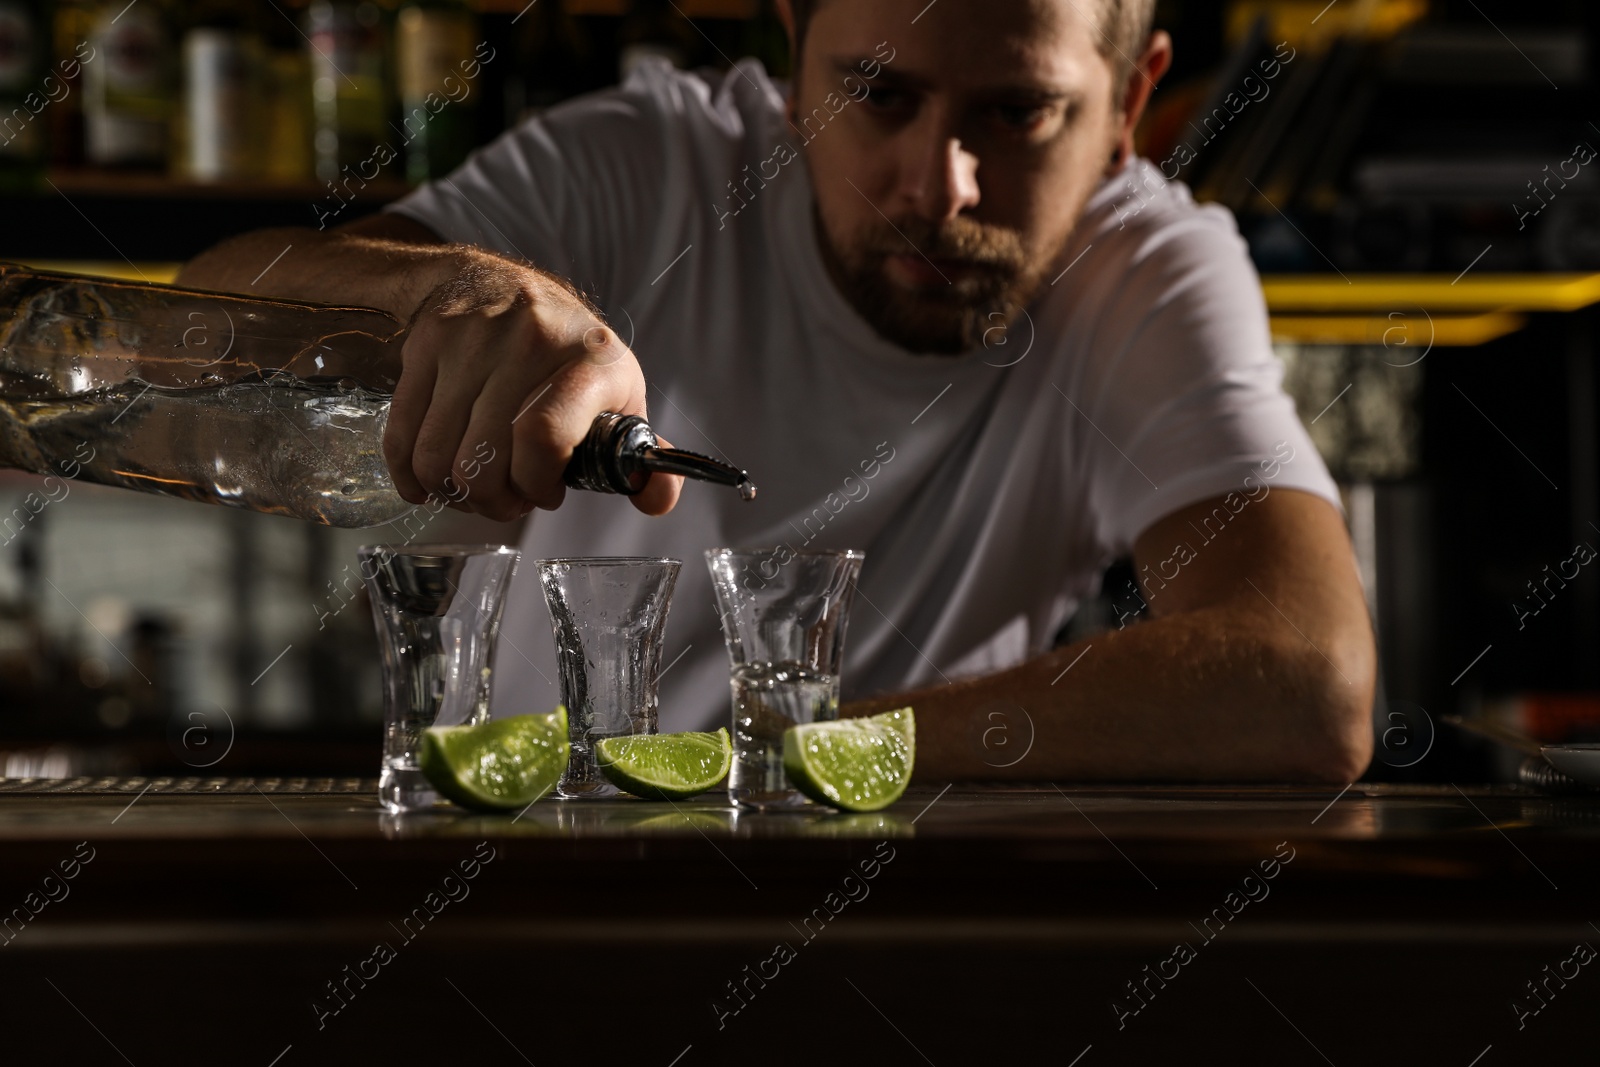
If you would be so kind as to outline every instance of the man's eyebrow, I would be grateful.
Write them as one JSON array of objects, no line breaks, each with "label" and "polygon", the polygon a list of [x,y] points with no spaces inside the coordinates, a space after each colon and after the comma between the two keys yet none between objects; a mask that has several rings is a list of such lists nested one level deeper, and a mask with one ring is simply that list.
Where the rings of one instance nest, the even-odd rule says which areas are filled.
[{"label": "man's eyebrow", "polygon": [[1074,90],[1058,89],[1037,85],[1021,84],[1007,85],[1001,84],[977,90],[974,95],[991,99],[1004,99],[1021,100],[1037,104],[1075,104],[1084,100],[1084,94]]},{"label": "man's eyebrow", "polygon": [[[1021,99],[1040,104],[1073,104],[1083,100],[1083,94],[1079,91],[1027,83],[1006,84],[1002,83],[973,90],[974,95],[989,98]],[[877,77],[867,78],[860,65],[875,62],[870,56],[858,59],[840,58],[830,60],[830,65],[839,76],[855,76],[874,86],[881,85],[898,89],[924,90],[933,86],[931,81],[903,71],[895,71],[880,63]]]},{"label": "man's eyebrow", "polygon": [[[922,79],[894,71],[875,57],[868,55],[856,57],[838,57],[830,59],[829,64],[838,75],[853,75],[869,81],[892,80],[899,84],[915,87],[925,85]],[[878,73],[869,79],[867,72],[876,66]]]}]

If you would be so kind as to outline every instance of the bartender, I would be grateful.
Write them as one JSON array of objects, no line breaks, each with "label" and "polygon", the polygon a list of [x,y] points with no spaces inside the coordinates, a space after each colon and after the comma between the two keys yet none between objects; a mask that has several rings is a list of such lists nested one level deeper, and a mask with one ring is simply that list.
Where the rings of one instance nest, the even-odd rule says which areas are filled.
[{"label": "bartender", "polygon": [[[524,556],[665,555],[685,560],[668,627],[661,730],[712,729],[728,716],[727,661],[701,553],[710,546],[781,545],[866,551],[842,669],[847,715],[915,706],[920,780],[971,778],[1353,781],[1370,760],[1375,645],[1336,489],[1282,387],[1258,279],[1229,212],[1201,204],[1132,150],[1133,130],[1173,55],[1169,36],[1151,29],[1153,0],[779,0],[796,55],[793,84],[780,85],[749,59],[716,76],[643,63],[622,87],[579,98],[526,121],[379,215],[334,228],[248,232],[201,255],[183,270],[182,284],[282,298],[383,307],[410,324],[383,450],[400,492],[413,503],[465,483],[464,509],[501,521],[524,519]],[[760,498],[660,475],[628,502],[564,489],[561,472],[600,411],[645,414],[663,437],[750,469]],[[533,567],[523,567],[508,601],[494,674],[496,715],[545,710],[558,700],[549,628]],[[1056,636],[1112,560],[1131,557],[1147,610],[1088,640],[1056,647]]]}]

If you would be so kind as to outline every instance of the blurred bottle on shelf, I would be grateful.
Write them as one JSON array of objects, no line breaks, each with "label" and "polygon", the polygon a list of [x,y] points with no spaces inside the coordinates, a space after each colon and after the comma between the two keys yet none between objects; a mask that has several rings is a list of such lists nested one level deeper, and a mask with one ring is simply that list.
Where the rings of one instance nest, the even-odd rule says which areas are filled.
[{"label": "blurred bottle on shelf", "polygon": [[476,117],[480,94],[477,82],[483,63],[493,58],[496,51],[479,35],[477,19],[464,0],[404,0],[396,19],[396,80],[401,112],[399,127],[405,142],[405,178],[414,183],[444,176],[461,163],[476,143]]},{"label": "blurred bottle on shelf", "polygon": [[618,82],[624,82],[640,61],[660,57],[679,69],[688,67],[701,42],[694,28],[671,0],[636,0],[619,29]]},{"label": "blurred bottle on shelf", "polygon": [[259,30],[263,43],[262,128],[258,134],[261,178],[285,184],[310,183],[315,177],[313,143],[314,135],[312,50],[308,47],[303,22],[267,9],[260,14]]},{"label": "blurred bottle on shelf", "polygon": [[266,54],[264,74],[265,126],[262,138],[263,156],[260,174],[266,179],[288,183],[310,181],[315,173],[313,150],[314,123],[310,88],[312,76],[308,53],[303,45],[298,48],[270,48]]},{"label": "blurred bottle on shelf", "polygon": [[257,10],[248,0],[211,0],[195,9],[183,38],[184,122],[182,128],[181,172],[200,181],[239,180],[261,173],[261,134],[266,112],[265,48],[257,28]]},{"label": "blurred bottle on shelf", "polygon": [[122,0],[97,5],[90,41],[95,57],[83,64],[85,79],[84,108],[86,161],[92,165],[123,168],[167,169],[170,128],[175,108],[175,71],[173,34],[165,9],[153,0],[130,4]]},{"label": "blurred bottle on shelf", "polygon": [[284,183],[310,182],[315,175],[313,149],[314,124],[311,95],[311,66],[304,41],[296,48],[267,47],[263,57],[260,147],[258,172],[263,179]]},{"label": "blurred bottle on shelf", "polygon": [[39,115],[52,101],[44,81],[51,38],[50,21],[44,3],[0,0],[0,190],[28,190],[39,183],[47,153],[47,121]]},{"label": "blurred bottle on shelf", "polygon": [[53,54],[56,63],[50,73],[60,79],[59,97],[48,108],[49,163],[54,166],[72,168],[84,166],[85,158],[84,88],[87,82],[85,68],[96,57],[92,39],[98,8],[97,0],[56,0],[53,6]]},{"label": "blurred bottle on shelf", "polygon": [[368,0],[312,0],[305,13],[306,32],[310,45],[314,123],[313,150],[316,178],[324,182],[338,181],[344,172],[364,183],[391,171],[395,151],[390,145],[385,15],[383,9]]}]

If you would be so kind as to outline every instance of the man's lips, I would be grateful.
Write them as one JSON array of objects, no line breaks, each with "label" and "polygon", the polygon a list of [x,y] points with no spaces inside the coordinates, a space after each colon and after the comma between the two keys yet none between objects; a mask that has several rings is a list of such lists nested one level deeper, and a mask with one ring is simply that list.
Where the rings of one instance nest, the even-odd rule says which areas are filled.
[{"label": "man's lips", "polygon": [[888,255],[885,262],[892,279],[907,287],[920,288],[953,284],[977,272],[981,266],[969,260],[938,257],[925,257],[914,252]]}]

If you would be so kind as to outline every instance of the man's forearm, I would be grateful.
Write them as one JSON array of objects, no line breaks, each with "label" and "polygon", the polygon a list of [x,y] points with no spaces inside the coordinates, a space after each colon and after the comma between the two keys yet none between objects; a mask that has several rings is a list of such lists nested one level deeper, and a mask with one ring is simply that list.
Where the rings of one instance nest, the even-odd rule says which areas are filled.
[{"label": "man's forearm", "polygon": [[286,228],[253,231],[225,241],[187,262],[176,281],[183,286],[284,300],[377,307],[407,322],[427,294],[489,254],[457,245],[416,243],[332,231]]},{"label": "man's forearm", "polygon": [[1161,618],[1055,650],[1012,669],[979,678],[850,704],[845,715],[870,714],[908,704],[915,708],[917,724],[916,779],[927,784],[960,779],[1165,780],[1352,780],[1366,767],[1371,735],[1362,710],[1370,707],[1373,683],[1370,657],[1357,641],[1348,648],[1326,647],[1328,659],[1283,624],[1273,633],[1272,620],[1217,607]]}]

